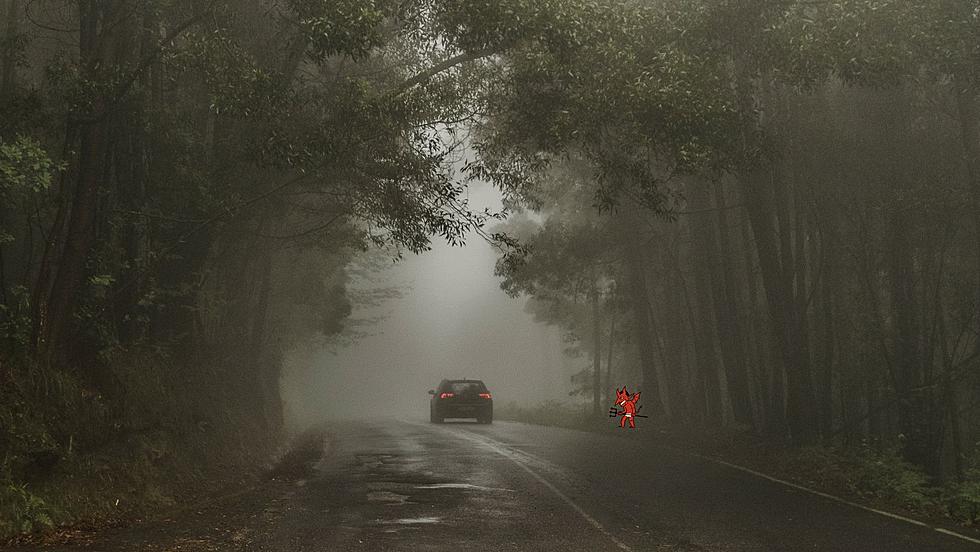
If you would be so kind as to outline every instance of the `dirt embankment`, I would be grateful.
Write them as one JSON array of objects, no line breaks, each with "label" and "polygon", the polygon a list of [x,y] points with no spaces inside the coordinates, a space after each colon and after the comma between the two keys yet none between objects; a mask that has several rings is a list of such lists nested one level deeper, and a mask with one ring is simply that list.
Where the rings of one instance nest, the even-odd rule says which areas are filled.
[{"label": "dirt embankment", "polygon": [[[191,527],[208,519],[201,513],[213,509],[220,509],[237,504],[257,504],[278,487],[309,477],[326,449],[326,435],[322,429],[310,429],[298,435],[278,450],[266,447],[264,459],[257,456],[236,464],[217,465],[206,469],[185,464],[180,467],[172,465],[152,475],[154,482],[146,485],[151,494],[127,496],[127,502],[110,502],[110,507],[92,511],[73,520],[48,529],[16,535],[1,546],[2,550],[24,550],[39,547],[83,547],[107,531],[120,533],[120,543],[130,542],[134,546],[143,539],[140,528],[163,523]],[[98,481],[83,481],[77,483],[73,494],[97,486]],[[143,470],[147,468],[119,463],[115,470]]]}]

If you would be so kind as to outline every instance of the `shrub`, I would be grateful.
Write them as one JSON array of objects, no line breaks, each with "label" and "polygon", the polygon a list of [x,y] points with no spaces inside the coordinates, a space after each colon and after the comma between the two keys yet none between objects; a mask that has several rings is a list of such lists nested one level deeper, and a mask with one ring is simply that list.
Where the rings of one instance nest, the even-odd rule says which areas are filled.
[{"label": "shrub", "polygon": [[500,419],[545,425],[572,428],[581,428],[589,425],[590,413],[590,406],[586,404],[571,404],[550,400],[530,406],[520,406],[514,402],[510,402],[503,406],[496,408],[495,416]]},{"label": "shrub", "polygon": [[44,500],[30,492],[27,486],[23,484],[14,484],[9,482],[0,483],[0,535],[31,532],[43,528],[51,528],[54,524],[53,517],[54,513]]}]

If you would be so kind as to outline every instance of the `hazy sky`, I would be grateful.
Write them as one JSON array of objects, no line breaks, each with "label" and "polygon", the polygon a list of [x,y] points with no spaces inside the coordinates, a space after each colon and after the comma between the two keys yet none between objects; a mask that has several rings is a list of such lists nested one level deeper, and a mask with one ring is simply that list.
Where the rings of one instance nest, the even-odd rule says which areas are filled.
[{"label": "hazy sky", "polygon": [[[525,402],[568,398],[568,375],[562,365],[559,330],[535,322],[524,310],[525,298],[511,299],[499,289],[499,279],[492,274],[497,253],[486,243],[474,236],[464,248],[435,243],[432,251],[419,256],[407,255],[404,260],[381,274],[373,286],[401,286],[403,296],[386,302],[379,308],[355,310],[354,317],[370,317],[382,312],[387,317],[367,330],[372,333],[347,347],[296,352],[289,360],[282,384],[289,417],[303,424],[324,416],[356,417],[367,408],[374,414],[423,417],[428,415],[428,391],[444,378],[467,378],[484,379],[498,405],[513,400]],[[499,208],[499,195],[488,186],[469,190],[472,208]]]}]

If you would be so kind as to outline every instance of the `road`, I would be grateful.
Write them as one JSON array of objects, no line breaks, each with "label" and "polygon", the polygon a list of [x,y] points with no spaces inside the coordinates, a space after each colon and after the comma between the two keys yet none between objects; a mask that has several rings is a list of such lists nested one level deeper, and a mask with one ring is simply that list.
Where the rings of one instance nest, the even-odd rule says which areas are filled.
[{"label": "road", "polygon": [[362,551],[634,550],[693,551],[870,551],[907,552],[980,550],[977,544],[817,496],[661,446],[651,440],[611,427],[609,435],[505,422],[489,426],[467,423],[434,424],[394,420],[335,423],[327,425],[327,452],[306,478],[270,483],[220,503],[168,519],[105,532],[90,539],[58,550],[113,551],[131,550]]}]

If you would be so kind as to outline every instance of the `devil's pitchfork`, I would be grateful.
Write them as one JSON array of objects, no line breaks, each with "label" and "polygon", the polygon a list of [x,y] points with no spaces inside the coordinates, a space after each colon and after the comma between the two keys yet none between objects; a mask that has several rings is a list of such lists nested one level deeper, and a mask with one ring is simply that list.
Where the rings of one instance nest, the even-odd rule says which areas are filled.
[{"label": "devil's pitchfork", "polygon": [[[628,422],[630,428],[635,428],[635,417],[647,417],[638,415],[637,403],[641,393],[630,394],[625,387],[622,389],[616,389],[616,401],[614,407],[610,409],[610,417],[621,416],[619,427],[624,428]],[[618,411],[616,407],[622,407],[622,412]]]}]

